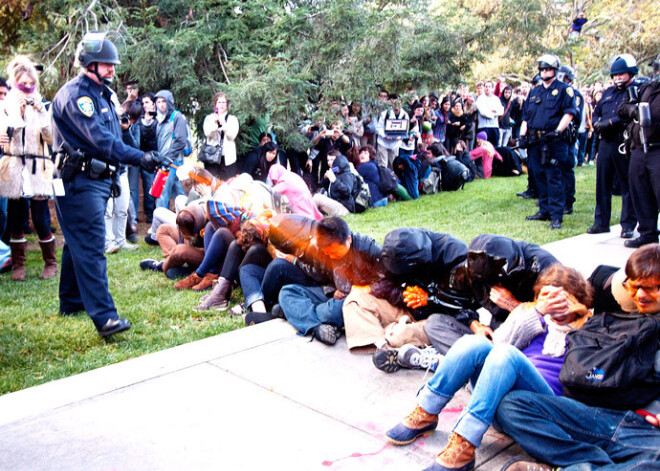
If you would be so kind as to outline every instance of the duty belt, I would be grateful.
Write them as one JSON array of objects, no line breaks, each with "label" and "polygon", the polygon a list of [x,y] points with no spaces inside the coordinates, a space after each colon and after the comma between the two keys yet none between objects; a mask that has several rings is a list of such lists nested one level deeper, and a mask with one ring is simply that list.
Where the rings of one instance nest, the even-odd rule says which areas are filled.
[{"label": "duty belt", "polygon": [[549,133],[549,131],[543,130],[539,130],[531,129],[529,130],[528,131],[528,136],[534,139],[540,139],[544,137],[545,135]]}]

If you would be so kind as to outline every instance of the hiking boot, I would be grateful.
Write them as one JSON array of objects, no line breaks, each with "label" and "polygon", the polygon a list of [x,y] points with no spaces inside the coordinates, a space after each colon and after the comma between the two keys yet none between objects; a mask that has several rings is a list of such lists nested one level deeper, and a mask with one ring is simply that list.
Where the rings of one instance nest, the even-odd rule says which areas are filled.
[{"label": "hiking boot", "polygon": [[423,471],[446,471],[450,470],[461,471],[469,471],[474,469],[475,461],[475,446],[456,433],[452,432],[449,437],[449,443],[438,455],[434,463]]},{"label": "hiking boot", "polygon": [[210,273],[207,273],[200,281],[199,283],[192,287],[192,291],[204,291],[209,289],[213,286],[214,282],[218,280],[219,275]]},{"label": "hiking boot", "polygon": [[174,288],[178,290],[184,290],[191,289],[202,281],[202,279],[195,271],[186,278],[175,283]]},{"label": "hiking boot", "polygon": [[315,338],[321,342],[327,345],[334,345],[341,336],[341,332],[339,328],[333,325],[327,324],[320,324],[313,329],[312,334],[312,340]]},{"label": "hiking boot", "polygon": [[24,238],[22,242],[14,242],[10,241],[10,245],[12,262],[12,281],[24,281],[26,278],[25,265],[27,246],[27,242]]},{"label": "hiking boot", "polygon": [[57,276],[58,272],[58,267],[56,253],[56,247],[55,238],[52,236],[50,241],[46,242],[39,241],[41,248],[42,252],[42,256],[45,263],[44,268],[42,272],[37,278],[44,279],[51,279]]},{"label": "hiking boot", "polygon": [[193,309],[196,311],[203,311],[211,309],[214,309],[222,311],[226,310],[229,304],[229,299],[231,295],[232,285],[230,281],[222,277],[220,277],[217,284],[209,296],[205,296],[202,302]]},{"label": "hiking boot", "polygon": [[499,470],[502,471],[554,471],[558,469],[546,464],[542,463],[537,463],[529,461],[523,461],[516,458],[509,461]]},{"label": "hiking boot", "polygon": [[399,349],[398,356],[398,364],[402,367],[410,369],[430,369],[435,372],[439,359],[439,355],[436,349],[431,346],[421,349],[411,344],[406,344]]},{"label": "hiking boot", "polygon": [[152,259],[146,259],[141,261],[139,266],[143,270],[161,271],[164,262],[163,261],[159,261]]},{"label": "hiking boot", "polygon": [[419,404],[415,409],[398,424],[394,427],[386,432],[386,439],[395,445],[408,445],[418,438],[433,434],[438,424],[438,414],[428,414]]},{"label": "hiking boot", "polygon": [[396,349],[386,348],[376,350],[372,356],[372,360],[376,368],[387,373],[393,373],[399,370],[401,367],[397,360],[399,352]]}]

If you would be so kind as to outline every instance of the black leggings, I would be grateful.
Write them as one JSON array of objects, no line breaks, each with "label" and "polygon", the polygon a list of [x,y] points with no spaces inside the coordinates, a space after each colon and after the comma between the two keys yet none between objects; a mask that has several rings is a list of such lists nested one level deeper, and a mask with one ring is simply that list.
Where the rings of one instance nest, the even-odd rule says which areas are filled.
[{"label": "black leggings", "polygon": [[8,225],[11,238],[16,240],[24,238],[24,224],[29,212],[31,212],[32,222],[40,240],[43,241],[50,239],[52,235],[48,222],[49,208],[47,199],[41,200],[31,199],[28,210],[28,201],[25,197],[18,199],[8,199]]},{"label": "black leggings", "polygon": [[273,260],[263,244],[259,243],[252,246],[245,253],[237,242],[233,241],[230,245],[223,263],[220,276],[235,283],[239,281],[239,271],[242,266],[248,264],[252,264],[265,267]]}]

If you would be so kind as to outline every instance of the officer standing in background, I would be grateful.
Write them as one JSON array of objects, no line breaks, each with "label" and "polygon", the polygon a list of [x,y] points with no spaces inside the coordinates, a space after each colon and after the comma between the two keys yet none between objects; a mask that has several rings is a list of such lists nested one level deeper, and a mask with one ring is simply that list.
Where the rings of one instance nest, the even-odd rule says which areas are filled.
[{"label": "officer standing in background", "polygon": [[652,64],[653,70],[653,80],[642,86],[639,91],[637,101],[633,94],[631,102],[621,105],[618,110],[619,116],[625,120],[632,120],[628,128],[628,138],[630,142],[631,155],[629,167],[629,178],[630,194],[635,212],[639,221],[638,230],[640,234],[638,238],[625,241],[625,247],[638,248],[643,245],[658,242],[658,213],[660,206],[660,53]]},{"label": "officer standing in background", "polygon": [[[577,150],[576,146],[578,129],[580,125],[584,107],[584,101],[583,97],[577,88],[572,88],[575,96],[575,103],[578,113],[569,125],[570,135],[568,153],[570,159],[572,163],[570,168],[562,169],[562,180],[564,187],[565,197],[564,214],[572,214],[575,201],[575,169]],[[559,68],[558,78],[572,87],[575,80],[575,74],[572,67],[565,65]]]},{"label": "officer standing in background", "polygon": [[561,229],[565,199],[561,173],[573,166],[569,156],[566,129],[570,123],[578,114],[575,104],[575,94],[573,88],[557,79],[560,63],[558,57],[552,54],[545,54],[537,60],[542,84],[533,88],[524,104],[519,146],[528,148],[528,164],[531,168],[539,193],[539,210],[536,214],[527,216],[526,220],[551,220],[550,229]]},{"label": "officer standing in background", "polygon": [[66,315],[85,310],[102,338],[130,329],[128,320],[119,317],[108,288],[107,268],[104,253],[104,214],[108,198],[119,190],[117,173],[119,164],[140,165],[152,172],[158,163],[158,154],[145,153],[123,144],[118,111],[119,103],[115,94],[109,87],[115,75],[115,65],[120,64],[117,48],[103,33],[87,33],[76,50],[76,62],[81,68],[81,73],[58,91],[52,103],[54,147],[59,153],[58,169],[61,179],[54,182],[57,213],[66,242],[63,249],[59,293],[61,314]]},{"label": "officer standing in background", "polygon": [[616,85],[605,90],[593,113],[593,130],[600,135],[600,142],[598,147],[596,191],[596,206],[593,226],[589,227],[586,232],[590,234],[610,232],[611,203],[615,173],[621,191],[622,205],[620,221],[621,227],[621,238],[628,239],[632,238],[637,221],[629,191],[628,174],[628,167],[629,163],[622,148],[624,141],[623,133],[630,120],[629,118],[621,119],[617,113],[618,107],[629,99],[627,89],[632,84],[638,72],[636,61],[631,54],[622,54],[615,58],[612,64],[610,74]]}]

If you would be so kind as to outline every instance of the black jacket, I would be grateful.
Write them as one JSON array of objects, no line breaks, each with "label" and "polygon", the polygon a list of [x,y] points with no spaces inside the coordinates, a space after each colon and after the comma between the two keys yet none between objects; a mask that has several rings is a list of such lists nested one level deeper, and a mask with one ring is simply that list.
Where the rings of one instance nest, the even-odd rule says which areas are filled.
[{"label": "black jacket", "polygon": [[351,171],[348,161],[342,154],[336,157],[333,163],[332,169],[336,177],[336,181],[331,183],[327,178],[324,178],[321,184],[327,191],[329,197],[345,206],[351,213],[355,213],[355,202],[353,196],[353,191],[355,183],[355,176]]}]

